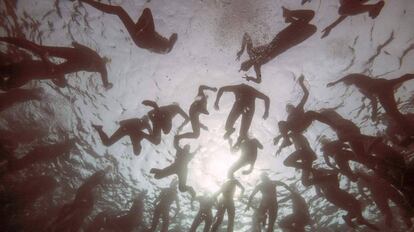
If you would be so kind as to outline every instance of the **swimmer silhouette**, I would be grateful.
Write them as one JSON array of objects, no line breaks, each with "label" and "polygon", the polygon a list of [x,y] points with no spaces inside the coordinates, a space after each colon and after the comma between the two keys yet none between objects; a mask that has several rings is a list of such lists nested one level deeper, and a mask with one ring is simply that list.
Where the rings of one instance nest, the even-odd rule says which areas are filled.
[{"label": "swimmer silhouette", "polygon": [[150,8],[145,8],[142,13],[140,17],[136,23],[132,20],[128,14],[122,7],[118,6],[114,6],[106,4],[91,0],[78,0],[81,2],[86,3],[95,8],[105,13],[117,15],[126,28],[131,37],[134,42],[138,47],[143,48],[155,53],[169,53],[172,49],[178,37],[176,33],[172,34],[168,40],[156,32],[155,29],[154,20]]},{"label": "swimmer silhouette", "polygon": [[221,205],[218,209],[216,213],[215,220],[211,229],[211,232],[217,232],[223,220],[224,216],[227,210],[228,219],[227,228],[227,232],[233,232],[234,225],[235,211],[235,207],[233,198],[235,193],[236,186],[240,188],[242,191],[242,195],[244,191],[244,188],[238,180],[234,178],[230,178],[224,183],[219,191],[214,195],[216,199],[218,195],[222,194]]},{"label": "swimmer silhouette", "polygon": [[198,94],[195,101],[191,104],[189,111],[189,115],[191,124],[192,126],[193,132],[189,132],[179,135],[178,134],[178,139],[189,138],[198,138],[200,134],[200,128],[205,129],[203,130],[208,130],[207,126],[206,126],[200,122],[199,117],[200,114],[204,114],[209,115],[209,113],[207,109],[207,97],[204,93],[204,90],[210,90],[216,92],[218,88],[214,88],[203,85],[201,85],[198,90]]},{"label": "swimmer silhouette", "polygon": [[134,154],[139,156],[142,148],[141,145],[141,141],[144,139],[150,140],[150,135],[143,132],[146,128],[151,134],[152,130],[149,123],[148,117],[145,116],[141,118],[134,118],[123,120],[119,122],[120,126],[110,137],[104,132],[101,125],[96,125],[92,124],[92,126],[98,133],[102,142],[106,146],[110,146],[125,136],[129,136],[131,140]]},{"label": "swimmer silhouette", "polygon": [[349,16],[354,16],[359,14],[368,13],[371,18],[374,19],[378,16],[382,9],[385,4],[385,2],[384,1],[380,1],[375,4],[364,4],[370,0],[340,0],[340,6],[338,10],[338,12],[340,16],[337,20],[330,25],[321,31],[323,32],[322,38],[323,38],[329,35],[331,30],[337,26],[344,20]]},{"label": "swimmer silhouette", "polygon": [[361,159],[365,159],[366,153],[364,146],[364,140],[365,136],[361,134],[359,127],[355,125],[352,121],[344,118],[333,110],[329,109],[323,109],[315,119],[331,127],[336,133],[339,141],[344,142],[348,142],[351,148],[356,155]]},{"label": "swimmer silhouette", "polygon": [[397,88],[405,82],[414,79],[414,74],[406,74],[398,78],[389,80],[381,78],[375,79],[362,74],[350,74],[334,82],[328,83],[328,88],[342,82],[346,85],[354,85],[358,88],[361,93],[371,101],[372,107],[372,119],[376,120],[378,115],[377,98],[380,103],[384,109],[386,114],[391,118],[409,135],[414,135],[414,124],[407,119],[399,110],[395,99],[394,92],[396,88]]},{"label": "swimmer silhouette", "polygon": [[[72,47],[60,47],[42,46],[24,39],[8,37],[0,37],[0,41],[6,42],[14,45],[20,48],[26,49],[38,55],[43,60],[24,60],[18,63],[0,65],[0,89],[4,91],[20,87],[32,80],[50,79],[56,85],[60,87],[65,87],[67,83],[65,78],[65,74],[82,71],[93,72],[99,72],[101,76],[102,81],[105,88],[111,88],[112,84],[108,82],[105,59],[100,57],[96,52],[89,48],[76,42],[72,42]],[[49,59],[49,57],[53,57],[65,59],[65,61],[59,64],[52,63]]]},{"label": "swimmer silhouette", "polygon": [[[357,179],[356,175],[351,169],[349,165],[349,161],[352,161],[362,163],[362,162],[352,151],[348,150],[348,145],[338,140],[334,141],[329,141],[325,139],[320,141],[322,145],[321,149],[325,162],[330,168],[338,170],[342,174],[349,178],[352,181],[356,181]],[[338,168],[330,161],[329,157],[333,158]]]},{"label": "swimmer silhouette", "polygon": [[255,110],[255,102],[256,98],[263,100],[265,104],[265,111],[262,119],[267,119],[269,112],[270,99],[267,96],[250,86],[245,84],[240,84],[238,85],[234,85],[221,87],[218,91],[214,106],[216,110],[219,110],[219,103],[220,99],[224,92],[232,92],[235,96],[235,101],[227,119],[225,127],[226,132],[224,136],[225,139],[229,139],[231,134],[235,131],[234,125],[237,119],[242,115],[240,131],[237,144],[243,139],[247,137],[248,131],[250,127],[254,114]]},{"label": "swimmer silhouette", "polygon": [[309,207],[304,198],[299,194],[297,190],[289,186],[282,182],[276,182],[280,185],[287,189],[290,193],[290,197],[292,201],[292,214],[291,214],[280,220],[279,225],[283,232],[305,232],[305,226],[309,224],[311,220],[309,212]]},{"label": "swimmer silhouette", "polygon": [[191,225],[189,232],[196,232],[199,225],[204,221],[205,223],[204,227],[203,232],[209,232],[210,230],[213,218],[212,213],[212,209],[216,202],[216,199],[207,195],[207,194],[202,195],[204,196],[198,196],[194,199],[199,202],[199,210]]},{"label": "swimmer silhouette", "polygon": [[161,129],[166,135],[170,132],[172,128],[172,121],[174,117],[178,114],[184,118],[184,122],[179,126],[178,131],[187,124],[190,120],[189,116],[183,111],[179,105],[173,104],[159,107],[156,102],[149,100],[145,100],[141,103],[146,106],[152,107],[153,109],[147,113],[148,116],[152,123],[152,132],[148,139],[152,144],[158,145],[161,141]]},{"label": "swimmer silhouette", "polygon": [[[259,206],[257,210],[255,215],[256,219],[254,220],[256,223],[255,228],[260,228],[261,222],[264,226],[267,220],[268,222],[267,228],[267,232],[274,232],[274,225],[277,217],[278,209],[278,205],[276,191],[276,186],[279,181],[274,181],[269,178],[266,173],[262,173],[260,177],[261,179],[261,183],[255,187],[249,198],[246,208],[247,211],[251,206],[252,201],[255,195],[260,191],[262,198]],[[268,215],[268,220],[266,218]]]},{"label": "swimmer silhouette", "polygon": [[385,217],[386,225],[390,228],[392,227],[393,215],[388,203],[389,200],[393,202],[397,207],[400,211],[405,223],[406,223],[407,229],[411,229],[412,225],[408,202],[400,192],[384,179],[380,178],[379,176],[371,175],[365,173],[361,171],[357,171],[356,174],[359,179],[358,184],[359,190],[362,194],[364,191],[363,187],[367,187],[371,193],[371,197],[377,206],[380,211]]},{"label": "swimmer silhouette", "polygon": [[256,162],[258,149],[263,149],[263,145],[255,138],[249,138],[249,135],[248,137],[242,140],[241,139],[240,145],[236,146],[235,150],[241,150],[241,155],[239,159],[230,168],[228,172],[228,178],[234,178],[234,172],[247,165],[250,165],[249,169],[247,170],[242,171],[242,174],[245,175],[249,174],[253,171],[255,163]]},{"label": "swimmer silhouette", "polygon": [[176,212],[174,217],[176,217],[178,214],[180,210],[179,199],[177,193],[177,182],[178,181],[174,180],[170,183],[170,187],[162,189],[160,194],[156,200],[154,202],[155,208],[153,213],[153,217],[151,227],[146,231],[149,232],[154,232],[156,229],[158,225],[161,216],[162,222],[162,227],[160,231],[163,232],[168,232],[169,222],[170,219],[169,214],[171,204],[175,201],[176,205]]},{"label": "swimmer silhouette", "polygon": [[274,144],[277,144],[280,138],[284,138],[281,145],[280,150],[287,146],[292,144],[290,140],[288,135],[289,131],[297,133],[302,133],[311,125],[312,121],[316,119],[318,114],[313,111],[305,111],[304,106],[307,101],[309,96],[309,92],[306,87],[304,83],[304,77],[302,74],[298,79],[298,81],[304,93],[304,94],[300,102],[296,107],[291,104],[286,104],[286,111],[288,114],[287,121],[282,121],[278,123],[279,131],[282,134],[274,139]]},{"label": "swimmer silhouette", "polygon": [[27,101],[36,100],[40,101],[42,96],[42,89],[40,88],[37,88],[33,89],[14,89],[9,91],[5,93],[0,93],[0,112],[18,103],[26,102]]},{"label": "swimmer silhouette", "polygon": [[[284,161],[284,166],[300,169],[302,170],[302,176],[301,181],[304,186],[309,186],[310,184],[309,177],[313,162],[318,158],[315,153],[312,149],[306,137],[299,133],[292,132],[288,135],[292,138],[296,151],[290,154]],[[277,151],[280,152],[282,147]],[[279,125],[282,126],[284,125]]]},{"label": "swimmer silhouette", "polygon": [[349,227],[356,229],[356,227],[352,220],[352,219],[356,218],[358,224],[365,225],[370,228],[377,231],[380,230],[376,226],[368,222],[362,215],[362,208],[360,202],[347,192],[343,190],[339,187],[339,183],[338,176],[337,172],[332,170],[326,169],[312,169],[311,172],[312,174],[311,183],[315,185],[318,195],[323,194],[327,201],[344,210],[347,211],[347,215],[342,217]]},{"label": "swimmer silhouette", "polygon": [[76,232],[80,230],[83,224],[84,220],[91,212],[93,208],[95,202],[95,198],[93,192],[97,185],[102,184],[105,179],[105,171],[98,171],[90,177],[81,185],[77,191],[75,198],[72,202],[64,205],[60,210],[56,218],[50,225],[46,230],[47,231],[58,232],[63,231]]},{"label": "swimmer silhouette", "polygon": [[98,214],[85,231],[86,232],[98,232],[102,230],[106,231],[127,232],[131,232],[136,230],[134,229],[144,229],[143,221],[144,203],[145,193],[140,193],[139,196],[134,199],[131,207],[129,211],[115,214],[108,212],[102,212]]},{"label": "swimmer silhouette", "polygon": [[49,145],[41,146],[36,147],[22,158],[16,158],[11,154],[7,157],[9,157],[7,164],[8,169],[8,173],[16,172],[25,168],[35,163],[44,162],[48,161],[55,158],[69,153],[71,149],[75,146],[75,141],[73,140],[63,142]]},{"label": "swimmer silhouette", "polygon": [[316,26],[308,23],[313,19],[315,13],[311,10],[289,10],[282,6],[283,12],[283,17],[285,18],[285,22],[290,24],[286,28],[279,32],[273,40],[269,44],[253,47],[253,41],[247,33],[244,34],[241,48],[237,55],[237,60],[239,60],[246,47],[249,59],[241,64],[240,70],[247,72],[253,65],[257,77],[246,76],[242,77],[248,81],[252,81],[256,83],[261,83],[261,66],[293,47],[301,43],[313,35],[316,31]]},{"label": "swimmer silhouette", "polygon": [[184,148],[180,147],[178,138],[176,135],[174,138],[174,147],[176,150],[176,156],[174,162],[169,166],[163,169],[153,168],[149,172],[153,174],[156,179],[166,178],[165,177],[176,174],[178,176],[179,188],[180,192],[189,192],[193,199],[196,195],[196,193],[192,187],[186,185],[188,172],[188,165],[189,163],[200,149],[200,147],[195,150],[194,152],[190,152],[190,147],[188,144],[183,147]]}]

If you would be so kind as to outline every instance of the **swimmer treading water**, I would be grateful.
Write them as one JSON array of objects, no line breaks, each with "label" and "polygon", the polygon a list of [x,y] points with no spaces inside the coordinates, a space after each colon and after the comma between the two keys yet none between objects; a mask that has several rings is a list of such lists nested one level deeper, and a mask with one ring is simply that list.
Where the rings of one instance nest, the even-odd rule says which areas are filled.
[{"label": "swimmer treading water", "polygon": [[[102,125],[88,122],[96,132],[92,136],[98,138],[105,147],[113,145],[126,136],[130,137],[132,144],[132,153],[142,159],[142,143],[156,149],[162,142],[171,145],[162,139],[171,133],[174,138],[171,146],[175,151],[174,159],[166,167],[153,163],[147,176],[156,183],[170,181],[168,188],[159,188],[152,206],[147,206],[149,186],[138,186],[140,193],[131,195],[129,211],[102,209],[97,202],[110,183],[110,169],[94,170],[67,201],[47,217],[46,223],[37,222],[36,227],[40,231],[98,232],[102,231],[139,232],[196,231],[201,227],[204,232],[225,231],[230,232],[239,230],[237,217],[242,214],[239,202],[246,206],[245,213],[251,213],[251,231],[275,231],[276,227],[284,231],[315,231],[314,226],[320,223],[315,219],[311,200],[298,187],[307,190],[315,188],[316,194],[333,206],[346,212],[342,221],[351,229],[364,228],[375,231],[381,230],[379,223],[366,216],[363,208],[367,191],[383,217],[388,231],[396,229],[396,219],[388,202],[392,200],[401,213],[404,229],[409,230],[412,226],[414,198],[414,169],[406,154],[412,151],[413,141],[414,117],[401,111],[394,91],[401,85],[405,86],[414,79],[414,74],[407,74],[395,79],[374,78],[366,74],[345,74],[337,81],[322,84],[332,87],[340,83],[355,86],[372,104],[371,121],[377,123],[382,116],[388,121],[386,134],[369,135],[347,115],[341,115],[336,108],[305,109],[312,87],[302,74],[297,81],[304,95],[297,105],[286,104],[287,118],[277,123],[279,134],[272,140],[275,146],[283,139],[276,152],[278,157],[293,143],[294,151],[283,160],[283,166],[301,170],[296,184],[289,184],[266,171],[260,171],[260,182],[252,188],[244,182],[244,176],[258,172],[255,167],[258,157],[272,156],[261,151],[267,145],[261,137],[252,135],[251,126],[254,118],[256,99],[264,101],[263,119],[268,119],[271,100],[261,86],[253,87],[244,83],[223,86],[218,88],[199,84],[197,95],[189,108],[188,114],[177,104],[160,105],[154,100],[145,100],[138,106],[149,111],[142,115],[119,121],[119,127],[109,136],[105,133]],[[18,51],[30,51],[34,56],[26,56],[20,60],[15,57],[6,57],[0,66],[0,110],[4,111],[27,102],[41,102],[46,94],[42,88],[27,89],[28,83],[43,80],[50,80],[60,88],[70,88],[64,75],[82,71],[99,73],[104,86],[109,92],[112,85],[108,79],[106,60],[95,51],[77,42],[72,42],[72,47],[58,46],[45,46],[23,38],[2,36],[0,42]],[[51,175],[29,176],[29,180],[13,183],[13,175],[41,163],[47,163],[71,153],[82,142],[77,139],[67,139],[63,142],[38,145],[28,151],[21,152],[19,146],[26,143],[25,136],[0,135],[0,173],[5,176],[2,184],[14,187],[0,189],[1,215],[5,222],[6,231],[18,231],[13,213],[22,212],[43,195],[53,192],[60,184]],[[220,140],[229,140],[228,152],[241,152],[240,157],[227,171],[227,175],[222,176],[221,188],[213,194],[204,193],[187,181],[192,174],[189,168],[205,149],[193,145],[211,126],[199,118],[201,114],[210,117],[217,112],[209,112],[207,92],[216,95],[214,106],[216,110],[225,111],[219,104],[224,93],[233,93],[235,99],[226,120],[221,120],[225,137]],[[241,70],[246,71],[253,67],[257,77],[245,76],[246,81],[261,82],[261,66],[311,37],[318,28],[309,22],[315,17],[315,10],[292,10],[282,7],[283,18],[288,25],[268,44],[254,47],[249,34],[244,33],[241,50],[237,54],[238,60],[246,49],[250,59],[241,64]],[[151,10],[145,7],[136,24],[122,7],[90,0],[79,0],[84,4],[106,13],[118,16],[136,45],[157,54],[171,53],[179,35],[173,33],[167,40],[156,31]],[[350,16],[366,13],[374,20],[384,8],[384,0],[371,5],[365,1],[341,0],[339,10],[340,18],[322,31],[325,38],[341,21]],[[177,223],[179,217],[191,213],[183,210],[187,201],[180,201],[180,196],[185,195],[190,200],[192,212],[194,202],[198,201],[198,210],[188,227],[180,230],[169,226]],[[319,153],[306,132],[311,131],[314,124],[327,126],[336,136],[331,137],[321,132],[316,142],[321,144]],[[358,186],[359,194],[341,187],[343,178]],[[285,206],[279,203],[285,201],[292,212],[282,218],[278,214]],[[236,131],[235,124],[241,115],[240,131],[233,144],[232,134]],[[183,120],[175,132],[175,118],[178,114]],[[262,198],[256,207],[255,197],[260,192]],[[191,122],[191,131],[183,132],[185,125]],[[250,192],[247,202],[243,202],[244,192]],[[302,6],[312,0],[301,0]],[[209,154],[208,160],[215,159],[214,154]],[[54,62],[56,58],[64,59],[61,63]],[[236,189],[241,191],[236,201]],[[284,193],[283,200],[278,197],[279,193]],[[245,166],[249,166],[247,170],[238,171]],[[227,224],[223,222],[227,212]],[[377,103],[384,109],[383,114]],[[178,177],[171,181],[171,176]],[[330,169],[323,167],[322,162]]]}]

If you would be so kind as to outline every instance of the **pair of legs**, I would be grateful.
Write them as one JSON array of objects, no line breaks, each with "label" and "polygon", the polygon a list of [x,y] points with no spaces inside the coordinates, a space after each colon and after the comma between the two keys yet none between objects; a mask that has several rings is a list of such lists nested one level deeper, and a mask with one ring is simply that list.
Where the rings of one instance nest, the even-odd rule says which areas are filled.
[{"label": "pair of legs", "polygon": [[393,201],[399,209],[405,223],[409,230],[412,226],[412,224],[410,216],[408,209],[408,205],[406,201],[402,195],[395,189],[391,187],[387,188],[383,188],[381,190],[383,191],[372,192],[372,198],[377,206],[381,212],[385,217],[385,222],[388,227],[392,227],[393,215],[389,206],[388,201],[389,200]]},{"label": "pair of legs", "polygon": [[177,34],[175,33],[171,35],[170,39],[167,39],[158,34],[155,30],[154,20],[150,8],[145,8],[142,13],[142,14],[136,23],[132,20],[128,14],[122,7],[118,6],[114,6],[106,4],[91,0],[79,0],[82,2],[86,3],[99,10],[105,13],[112,14],[118,16],[126,28],[131,37],[137,46],[143,48],[147,48],[154,52],[161,53],[169,52],[174,45],[177,39]]},{"label": "pair of legs", "polygon": [[337,26],[349,16],[354,16],[360,14],[362,14],[368,12],[370,17],[374,19],[378,16],[384,5],[384,1],[379,1],[378,3],[374,4],[363,4],[368,1],[370,0],[364,0],[360,1],[354,0],[341,0],[341,5],[339,9],[338,10],[340,17],[330,25],[327,27],[321,32],[325,33],[321,36],[323,38],[329,35],[330,31]]},{"label": "pair of legs", "polygon": [[182,192],[189,192],[193,199],[196,195],[196,193],[194,189],[186,184],[188,172],[188,167],[178,165],[174,163],[173,164],[163,169],[152,168],[149,173],[153,173],[155,178],[157,179],[161,179],[166,177],[172,175],[176,174],[178,177],[179,186],[179,190]]},{"label": "pair of legs", "polygon": [[192,232],[196,232],[197,229],[200,224],[204,221],[205,223],[204,227],[203,232],[209,232],[211,227],[212,221],[212,215],[211,211],[207,212],[203,212],[199,211],[194,220],[189,231]]},{"label": "pair of legs", "polygon": [[140,153],[142,148],[141,146],[141,142],[144,138],[148,140],[149,140],[149,136],[143,132],[138,130],[140,129],[138,128],[134,128],[128,125],[121,125],[118,130],[113,133],[110,137],[103,131],[102,126],[93,125],[94,128],[98,133],[102,142],[105,146],[111,146],[125,136],[129,136],[131,140],[134,154],[138,156]]},{"label": "pair of legs", "polygon": [[250,168],[247,170],[242,171],[243,176],[244,175],[247,175],[251,173],[253,170],[256,159],[257,158],[251,159],[247,159],[246,157],[242,157],[231,166],[228,172],[228,178],[234,178],[234,173],[241,168],[247,165],[250,165]]},{"label": "pair of legs", "polygon": [[309,216],[305,215],[300,214],[302,213],[297,212],[287,216],[281,220],[280,219],[279,225],[283,232],[305,232],[305,227],[309,222]]},{"label": "pair of legs", "polygon": [[188,132],[177,136],[177,137],[179,140],[184,138],[191,139],[195,139],[199,137],[200,135],[200,131],[201,127],[208,128],[206,127],[200,123],[199,119],[199,115],[191,115],[190,113],[190,120],[193,132]]},{"label": "pair of legs", "polygon": [[165,207],[159,205],[155,208],[151,226],[147,231],[150,232],[154,232],[156,229],[158,225],[160,219],[162,219],[162,225],[161,232],[168,232],[169,222],[169,209]]},{"label": "pair of legs", "polygon": [[272,202],[262,201],[260,204],[255,216],[257,217],[256,222],[257,220],[257,227],[260,228],[260,224],[266,225],[266,216],[267,214],[269,219],[268,221],[267,230],[265,231],[269,232],[273,232],[274,230],[274,226],[277,216],[278,211],[278,207],[277,202]]},{"label": "pair of legs", "polygon": [[231,199],[225,199],[223,203],[223,207],[219,208],[216,214],[215,220],[213,225],[211,229],[211,232],[217,232],[223,220],[225,212],[227,211],[228,220],[227,227],[227,232],[233,232],[234,225],[235,211],[234,201]]},{"label": "pair of legs", "polygon": [[[302,149],[301,149],[294,152],[287,157],[284,161],[284,165],[288,167],[292,167],[300,169],[302,169],[302,183],[304,186],[308,186],[311,184],[309,179],[310,173],[312,166],[313,161],[316,160],[316,156],[313,151]],[[302,162],[297,162],[300,161]]]},{"label": "pair of legs", "polygon": [[355,224],[352,221],[352,219],[356,218],[358,224],[366,225],[368,227],[374,230],[378,230],[378,228],[374,225],[368,222],[362,215],[362,211],[361,206],[359,201],[355,199],[352,195],[340,189],[336,189],[329,193],[330,194],[325,194],[327,200],[338,207],[348,212],[348,214],[344,216],[343,217],[344,220],[350,227],[355,228]]},{"label": "pair of legs", "polygon": [[228,139],[230,136],[235,130],[234,125],[237,119],[241,116],[241,124],[240,129],[239,138],[246,138],[254,115],[255,109],[254,105],[252,106],[243,106],[239,104],[234,104],[231,111],[228,116],[225,126],[226,133],[224,136],[225,139]]}]

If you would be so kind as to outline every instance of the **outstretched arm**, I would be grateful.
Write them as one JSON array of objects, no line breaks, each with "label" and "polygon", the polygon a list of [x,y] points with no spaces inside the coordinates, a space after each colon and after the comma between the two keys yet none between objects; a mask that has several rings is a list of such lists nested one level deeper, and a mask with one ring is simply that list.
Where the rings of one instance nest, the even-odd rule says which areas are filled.
[{"label": "outstretched arm", "polygon": [[173,141],[174,148],[178,151],[182,151],[182,149],[179,144],[179,139],[177,135],[175,135]]},{"label": "outstretched arm", "polygon": [[307,101],[309,96],[309,92],[304,83],[304,77],[305,76],[301,75],[298,80],[301,87],[304,93],[304,94],[300,102],[297,106],[297,108],[299,108],[303,110],[304,108],[304,106],[306,102]]},{"label": "outstretched arm", "polygon": [[155,101],[149,100],[144,100],[142,103],[143,105],[151,107],[155,109],[158,109],[159,107]]},{"label": "outstretched arm", "polygon": [[334,22],[330,25],[326,27],[326,28],[322,30],[323,34],[321,38],[323,38],[329,35],[331,30],[338,25],[344,20],[348,17],[345,15],[343,15],[341,16]]},{"label": "outstretched arm", "polygon": [[47,57],[47,55],[45,51],[41,49],[41,46],[34,43],[28,40],[19,38],[7,37],[0,37],[0,41],[6,42],[10,44],[12,44],[16,46],[33,52],[40,56],[42,59],[46,57]]},{"label": "outstretched arm", "polygon": [[348,75],[344,77],[343,77],[340,79],[336,81],[328,83],[327,86],[327,87],[331,87],[341,82],[348,81],[349,81],[351,77],[352,76]]},{"label": "outstretched arm", "polygon": [[263,149],[263,145],[261,144],[259,140],[255,139],[255,143],[257,147],[257,148],[262,149]]},{"label": "outstretched arm", "polygon": [[237,53],[237,57],[236,60],[239,60],[245,49],[247,43],[250,38],[250,37],[246,32],[243,36],[243,38],[241,48]]},{"label": "outstretched arm", "polygon": [[219,110],[219,103],[220,99],[224,92],[232,92],[236,90],[236,86],[226,86],[219,88],[216,98],[214,106],[216,110]]},{"label": "outstretched arm", "polygon": [[267,119],[269,114],[270,101],[269,97],[262,93],[256,90],[256,97],[263,100],[264,101],[265,111],[263,117],[265,119]]},{"label": "outstretched arm", "polygon": [[312,10],[290,10],[284,7],[282,7],[283,11],[283,15],[288,23],[292,23],[293,22],[298,21],[306,23],[310,22],[314,17],[315,16],[315,12]]},{"label": "outstretched arm", "polygon": [[236,179],[236,184],[241,190],[241,194],[242,196],[245,190],[244,186],[237,180]]},{"label": "outstretched arm", "polygon": [[198,91],[198,95],[201,96],[199,95],[204,95],[204,90],[208,90],[216,92],[217,90],[218,89],[214,87],[210,87],[205,85],[200,85]]}]

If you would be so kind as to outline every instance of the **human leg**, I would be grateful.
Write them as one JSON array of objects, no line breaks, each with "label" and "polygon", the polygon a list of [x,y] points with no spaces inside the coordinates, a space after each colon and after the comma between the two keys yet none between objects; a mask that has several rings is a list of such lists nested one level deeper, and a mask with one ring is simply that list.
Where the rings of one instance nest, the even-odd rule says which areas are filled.
[{"label": "human leg", "polygon": [[233,106],[231,111],[230,112],[226,121],[225,128],[226,132],[224,136],[225,139],[228,139],[230,136],[235,130],[234,125],[236,121],[240,116],[242,114],[242,110],[240,106],[236,103]]},{"label": "human leg", "polygon": [[120,127],[116,132],[115,130],[114,134],[109,137],[108,136],[103,130],[102,127],[103,126],[93,125],[92,126],[98,133],[102,142],[105,146],[110,146],[119,140],[126,135],[126,132],[124,128],[122,127]]},{"label": "human leg", "polygon": [[154,178],[159,179],[175,174],[177,171],[177,167],[173,164],[163,169],[152,168],[149,172],[154,174]]}]

